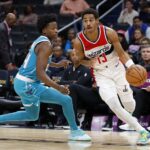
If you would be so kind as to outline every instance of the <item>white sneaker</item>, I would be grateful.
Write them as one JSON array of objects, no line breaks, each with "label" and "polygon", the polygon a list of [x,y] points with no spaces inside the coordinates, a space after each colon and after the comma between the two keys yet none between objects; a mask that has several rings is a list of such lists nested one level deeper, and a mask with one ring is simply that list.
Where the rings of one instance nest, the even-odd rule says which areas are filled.
[{"label": "white sneaker", "polygon": [[148,129],[146,130],[149,130],[150,132],[150,126],[146,128]]},{"label": "white sneaker", "polygon": [[77,130],[72,130],[69,137],[69,140],[76,141],[91,141],[91,137],[84,132],[83,130],[79,129]]},{"label": "white sneaker", "polygon": [[135,131],[134,127],[133,129],[129,124],[123,124],[125,125],[120,125],[119,128],[123,130],[130,131]]}]

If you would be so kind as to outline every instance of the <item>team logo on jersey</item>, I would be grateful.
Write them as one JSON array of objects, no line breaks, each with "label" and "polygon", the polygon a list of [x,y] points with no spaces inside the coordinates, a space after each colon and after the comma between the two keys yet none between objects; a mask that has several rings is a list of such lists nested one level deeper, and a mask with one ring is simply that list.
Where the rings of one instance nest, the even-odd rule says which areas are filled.
[{"label": "team logo on jersey", "polygon": [[94,57],[102,55],[104,53],[105,53],[110,50],[111,46],[110,44],[106,44],[108,45],[101,46],[94,48],[89,51],[86,51],[88,57],[90,58],[94,58]]}]

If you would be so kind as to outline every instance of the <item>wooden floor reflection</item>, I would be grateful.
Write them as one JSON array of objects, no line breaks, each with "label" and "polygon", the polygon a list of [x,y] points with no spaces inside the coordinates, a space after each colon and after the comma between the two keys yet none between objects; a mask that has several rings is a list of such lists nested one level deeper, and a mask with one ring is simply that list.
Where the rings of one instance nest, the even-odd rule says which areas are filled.
[{"label": "wooden floor reflection", "polygon": [[91,131],[87,132],[92,138],[92,142],[69,142],[67,139],[69,132],[68,130],[60,130],[40,129],[36,129],[16,128],[9,128],[1,127],[0,130],[0,150],[150,150],[150,145],[144,146],[136,146],[136,141],[138,136],[137,133],[133,132],[103,132]]}]

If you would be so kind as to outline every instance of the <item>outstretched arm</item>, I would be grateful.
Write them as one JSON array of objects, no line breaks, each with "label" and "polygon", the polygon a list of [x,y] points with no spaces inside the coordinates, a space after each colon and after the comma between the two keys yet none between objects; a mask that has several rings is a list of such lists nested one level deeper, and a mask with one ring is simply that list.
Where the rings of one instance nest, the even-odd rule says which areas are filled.
[{"label": "outstretched arm", "polygon": [[46,42],[40,42],[42,43],[38,44],[35,50],[37,57],[37,61],[36,65],[37,73],[38,78],[45,84],[48,86],[52,87],[58,90],[63,93],[67,94],[69,92],[67,88],[64,87],[59,85],[49,78],[45,71],[46,69],[47,64],[49,57],[52,52],[51,46],[50,43]]}]

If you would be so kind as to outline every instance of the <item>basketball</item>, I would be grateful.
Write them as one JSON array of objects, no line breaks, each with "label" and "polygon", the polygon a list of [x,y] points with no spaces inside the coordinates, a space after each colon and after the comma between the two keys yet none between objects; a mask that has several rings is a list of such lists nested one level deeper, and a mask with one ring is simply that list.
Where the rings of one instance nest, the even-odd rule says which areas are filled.
[{"label": "basketball", "polygon": [[126,78],[130,85],[137,87],[143,85],[147,78],[147,72],[145,68],[139,65],[135,65],[133,66],[132,66],[126,70]]}]

